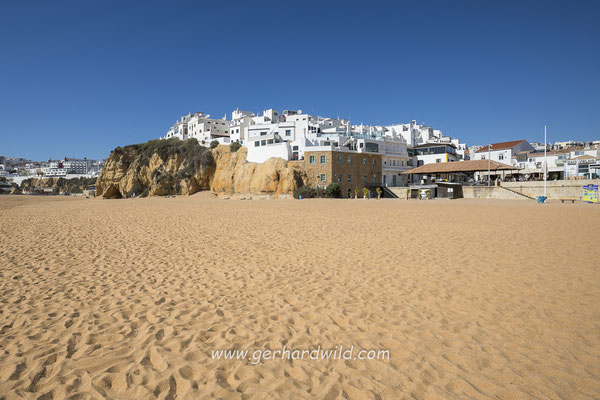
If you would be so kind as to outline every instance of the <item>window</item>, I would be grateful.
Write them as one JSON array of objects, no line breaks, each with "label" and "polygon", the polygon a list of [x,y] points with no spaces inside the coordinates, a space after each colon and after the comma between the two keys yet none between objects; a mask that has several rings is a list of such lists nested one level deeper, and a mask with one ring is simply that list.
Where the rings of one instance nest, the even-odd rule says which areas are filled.
[{"label": "window", "polygon": [[260,142],[259,141],[255,141],[254,144],[255,148],[256,147],[260,146]]},{"label": "window", "polygon": [[363,148],[364,147],[364,143],[361,142],[359,145],[360,148]]},{"label": "window", "polygon": [[373,162],[373,166],[376,166],[377,165],[377,161],[374,157]]},{"label": "window", "polygon": [[266,144],[266,140],[261,140],[261,146],[265,146]]},{"label": "window", "polygon": [[367,158],[364,158],[363,161],[363,163],[366,167],[367,163]]},{"label": "window", "polygon": [[337,177],[337,181],[340,182],[342,181],[342,175],[340,175]]},{"label": "window", "polygon": [[325,174],[321,174],[320,177],[321,182],[325,182],[326,178],[326,175]]},{"label": "window", "polygon": [[266,136],[267,134],[267,132],[260,132],[260,136]]},{"label": "window", "polygon": [[347,164],[350,165],[351,163],[351,158],[349,155],[347,158]]},{"label": "window", "polygon": [[291,136],[291,130],[285,130],[285,135],[287,136]]},{"label": "window", "polygon": [[313,156],[311,155],[309,159],[310,164],[315,164],[315,156]]},{"label": "window", "polygon": [[367,180],[367,175],[363,175],[363,180],[364,184],[367,184],[368,178]]},{"label": "window", "polygon": [[436,163],[441,163],[441,159],[436,159]]},{"label": "window", "polygon": [[499,155],[499,160],[503,160],[504,159],[504,155],[502,154]]},{"label": "window", "polygon": [[320,162],[321,164],[325,164],[326,162],[326,156],[322,155],[321,157],[320,155]]},{"label": "window", "polygon": [[377,181],[377,178],[375,174],[373,175],[372,184],[375,185],[376,185]]},{"label": "window", "polygon": [[342,157],[340,156],[338,156],[338,164],[341,164],[342,162]]},{"label": "window", "polygon": [[351,175],[347,175],[347,181],[350,182],[352,181],[352,176]]},{"label": "window", "polygon": [[293,146],[293,151],[297,151],[298,150],[298,146]]}]

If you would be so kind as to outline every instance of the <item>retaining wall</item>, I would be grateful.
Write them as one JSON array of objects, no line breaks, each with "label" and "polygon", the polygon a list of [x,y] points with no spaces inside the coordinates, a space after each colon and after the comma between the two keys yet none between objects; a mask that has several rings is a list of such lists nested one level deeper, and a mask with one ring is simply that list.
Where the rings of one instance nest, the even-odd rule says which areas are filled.
[{"label": "retaining wall", "polygon": [[463,197],[471,199],[491,199],[514,200],[529,200],[527,198],[499,187],[475,186],[463,186]]},{"label": "retaining wall", "polygon": [[[547,195],[549,199],[572,198],[578,200],[582,200],[583,194],[583,186],[589,184],[600,185],[600,179],[588,179],[584,180],[569,180],[547,181]],[[544,181],[536,181],[534,182],[502,182],[502,186],[506,187],[532,197],[536,198],[544,194]]]}]

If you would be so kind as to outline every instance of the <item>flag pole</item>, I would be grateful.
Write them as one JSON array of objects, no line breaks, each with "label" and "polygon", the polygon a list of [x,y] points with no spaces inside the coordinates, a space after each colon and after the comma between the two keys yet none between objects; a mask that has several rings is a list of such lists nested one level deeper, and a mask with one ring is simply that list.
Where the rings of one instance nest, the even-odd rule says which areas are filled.
[{"label": "flag pole", "polygon": [[545,125],[544,130],[544,137],[545,143],[544,141],[545,146],[544,157],[544,197],[547,197],[547,136],[546,131],[547,129]]},{"label": "flag pole", "polygon": [[492,186],[491,185],[491,177],[490,173],[491,165],[491,144],[489,144],[488,147],[488,187]]}]

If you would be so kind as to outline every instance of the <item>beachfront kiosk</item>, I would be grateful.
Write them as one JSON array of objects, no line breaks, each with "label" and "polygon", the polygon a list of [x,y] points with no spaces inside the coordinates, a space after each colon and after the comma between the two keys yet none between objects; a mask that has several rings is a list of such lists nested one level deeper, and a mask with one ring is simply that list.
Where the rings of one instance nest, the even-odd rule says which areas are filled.
[{"label": "beachfront kiosk", "polygon": [[472,160],[468,161],[462,161],[427,164],[401,173],[413,176],[413,181],[418,181],[422,184],[428,184],[442,182],[461,183],[490,177],[492,181],[498,178],[504,179],[509,175],[518,170],[518,168],[492,160]]}]

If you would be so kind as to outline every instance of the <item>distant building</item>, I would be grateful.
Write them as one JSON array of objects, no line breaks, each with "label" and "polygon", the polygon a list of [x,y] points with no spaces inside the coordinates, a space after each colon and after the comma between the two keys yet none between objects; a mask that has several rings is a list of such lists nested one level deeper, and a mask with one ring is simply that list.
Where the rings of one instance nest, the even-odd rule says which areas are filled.
[{"label": "distant building", "polygon": [[456,153],[456,147],[450,143],[425,143],[414,147],[415,153],[415,157],[417,161],[417,166],[421,166],[426,164],[435,163],[453,162],[459,160],[459,157]]},{"label": "distant building", "polygon": [[488,146],[485,146],[470,155],[473,160],[486,160],[488,157],[492,160],[511,165],[513,157],[520,153],[527,151],[532,151],[535,149],[525,140],[517,140],[513,141],[494,143]]},{"label": "distant building", "polygon": [[600,158],[596,156],[588,155],[580,155],[570,159],[566,161],[565,173],[566,179],[574,177],[593,178],[598,178],[598,171],[596,165],[600,163]]}]

